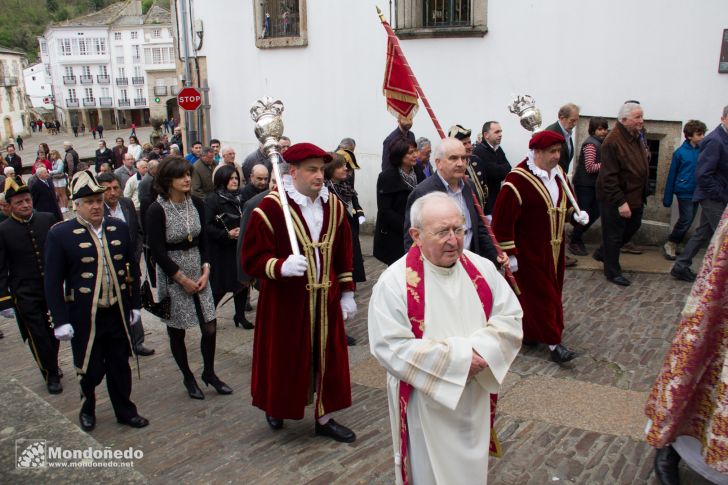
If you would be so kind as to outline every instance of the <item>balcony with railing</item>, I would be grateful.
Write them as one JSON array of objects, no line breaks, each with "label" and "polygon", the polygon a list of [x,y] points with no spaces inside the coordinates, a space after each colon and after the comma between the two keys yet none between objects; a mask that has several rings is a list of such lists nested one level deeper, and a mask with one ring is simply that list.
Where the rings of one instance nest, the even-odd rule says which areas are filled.
[{"label": "balcony with railing", "polygon": [[0,85],[4,87],[8,87],[17,86],[17,77],[5,76],[0,76]]},{"label": "balcony with railing", "polygon": [[63,76],[63,84],[66,85],[75,85],[76,83],[76,76],[70,75],[72,76]]},{"label": "balcony with railing", "polygon": [[145,98],[135,98],[134,101],[134,105],[137,106],[145,106],[147,103],[147,99]]},{"label": "balcony with railing", "polygon": [[166,96],[167,94],[167,86],[154,86],[153,92],[155,96]]},{"label": "balcony with railing", "polygon": [[96,99],[92,97],[90,98],[84,98],[83,101],[83,106],[86,107],[92,107],[96,106]]},{"label": "balcony with railing", "polygon": [[143,85],[144,83],[144,77],[138,77],[134,76],[136,77],[132,77],[132,83],[135,85]]},{"label": "balcony with railing", "polygon": [[118,102],[119,107],[129,107],[130,105],[130,100],[128,99],[120,99]]},{"label": "balcony with railing", "polygon": [[68,99],[67,101],[66,99],[66,104],[67,108],[78,108],[79,106],[79,100],[77,99]]},{"label": "balcony with railing", "polygon": [[113,98],[111,97],[99,97],[99,103],[100,107],[113,107]]},{"label": "balcony with railing", "polygon": [[93,76],[91,75],[81,75],[79,78],[81,84],[86,84],[84,85],[93,84]]},{"label": "balcony with railing", "polygon": [[110,84],[110,76],[108,75],[97,75],[97,82],[100,84]]},{"label": "balcony with railing", "polygon": [[175,96],[178,94],[179,90],[178,86],[176,85],[172,85],[174,86],[170,86],[170,95]]},{"label": "balcony with railing", "polygon": [[124,86],[128,85],[128,78],[126,77],[118,77],[120,78],[116,78],[116,85],[119,86]]}]

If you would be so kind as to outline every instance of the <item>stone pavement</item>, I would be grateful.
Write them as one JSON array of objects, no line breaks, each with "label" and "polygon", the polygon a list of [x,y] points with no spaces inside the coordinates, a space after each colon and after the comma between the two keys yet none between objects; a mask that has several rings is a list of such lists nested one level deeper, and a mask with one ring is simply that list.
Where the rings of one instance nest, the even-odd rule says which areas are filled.
[{"label": "stone pavement", "polygon": [[[523,348],[503,386],[496,424],[503,445],[504,457],[490,460],[489,483],[505,485],[559,483],[586,484],[656,484],[652,470],[653,451],[642,439],[645,420],[642,411],[647,393],[660,366],[690,287],[662,273],[632,273],[625,261],[625,271],[634,284],[626,289],[606,282],[601,273],[580,263],[583,269],[567,271],[564,296],[566,322],[565,343],[580,353],[573,363],[562,367],[550,362],[545,348]],[[102,445],[121,449],[132,446],[142,449],[145,457],[135,462],[135,469],[152,483],[360,484],[394,483],[389,425],[383,372],[369,354],[365,311],[371,289],[384,265],[367,256],[365,263],[369,280],[358,288],[359,313],[346,327],[357,342],[350,350],[353,407],[337,414],[337,420],[355,429],[359,439],[353,444],[339,444],[314,435],[311,409],[303,421],[286,421],[283,431],[270,431],[260,410],[252,407],[249,389],[253,332],[233,327],[231,303],[219,310],[217,374],[235,389],[233,396],[220,396],[205,387],[206,400],[196,401],[187,398],[180,374],[170,354],[164,325],[145,312],[144,317],[148,346],[157,349],[155,356],[140,358],[141,380],[135,378],[133,396],[141,413],[152,421],[148,428],[135,430],[116,424],[104,386],[98,387],[97,428],[89,435]],[[65,373],[63,395],[48,396],[26,346],[22,345],[14,321],[0,318],[0,328],[6,335],[0,342],[0,366],[65,417],[62,423],[50,423],[46,440],[54,440],[52,426],[64,426],[77,432],[78,396],[68,343],[62,344],[61,363]],[[0,454],[0,474],[5,482],[21,481],[22,475],[6,458],[13,454],[4,448]],[[200,374],[199,331],[190,331],[187,341],[191,367]],[[9,447],[21,434],[8,429],[6,413],[0,414],[0,446]],[[63,482],[93,483],[99,480],[68,475]],[[687,470],[682,470],[686,483],[706,483]],[[363,237],[364,254],[371,254],[371,237]],[[0,402],[7,400],[8,387],[1,385]]]}]

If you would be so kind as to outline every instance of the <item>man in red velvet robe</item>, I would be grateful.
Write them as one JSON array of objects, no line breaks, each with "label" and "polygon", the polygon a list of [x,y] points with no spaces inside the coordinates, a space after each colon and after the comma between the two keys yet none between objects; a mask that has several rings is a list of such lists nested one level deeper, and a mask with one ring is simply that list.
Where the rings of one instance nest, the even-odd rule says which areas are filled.
[{"label": "man in red velvet robe", "polygon": [[352,239],[345,208],[338,198],[330,196],[324,184],[323,167],[332,157],[311,143],[298,143],[285,151],[290,174],[282,177],[282,186],[286,193],[301,255],[293,255],[284,219],[279,192],[273,190],[253,212],[243,240],[242,255],[244,272],[260,280],[260,294],[257,309],[253,356],[251,389],[254,405],[264,410],[268,424],[275,430],[282,428],[284,419],[303,419],[305,406],[312,401],[315,392],[315,432],[342,442],[353,442],[356,437],[351,430],[331,419],[330,413],[351,406],[351,391],[344,319],[355,315],[356,307],[353,297],[354,284],[352,278]]},{"label": "man in red velvet robe", "polygon": [[561,134],[548,131],[542,131],[534,135],[529,143],[528,157],[508,174],[494,206],[492,229],[501,247],[509,256],[511,267],[521,292],[519,299],[524,311],[523,326],[524,333],[523,344],[531,346],[541,343],[549,345],[551,359],[560,364],[572,360],[577,354],[562,345],[563,319],[562,292],[564,276],[564,235],[567,218],[581,224],[588,224],[588,215],[583,211],[576,215],[564,191],[566,180],[563,170],[558,165],[563,138]]}]

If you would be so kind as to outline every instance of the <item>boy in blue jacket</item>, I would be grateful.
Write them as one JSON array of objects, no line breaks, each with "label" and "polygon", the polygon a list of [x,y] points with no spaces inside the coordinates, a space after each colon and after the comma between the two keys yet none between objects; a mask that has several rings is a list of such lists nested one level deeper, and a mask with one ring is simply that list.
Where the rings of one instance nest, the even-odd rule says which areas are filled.
[{"label": "boy in blue jacket", "polygon": [[695,217],[699,204],[692,200],[696,185],[695,172],[699,151],[698,145],[705,135],[707,128],[703,122],[696,120],[688,120],[683,129],[685,140],[679,148],[674,152],[664,193],[663,204],[666,208],[671,207],[674,194],[678,202],[679,217],[663,247],[663,252],[666,259],[676,260],[677,245],[682,242]]}]

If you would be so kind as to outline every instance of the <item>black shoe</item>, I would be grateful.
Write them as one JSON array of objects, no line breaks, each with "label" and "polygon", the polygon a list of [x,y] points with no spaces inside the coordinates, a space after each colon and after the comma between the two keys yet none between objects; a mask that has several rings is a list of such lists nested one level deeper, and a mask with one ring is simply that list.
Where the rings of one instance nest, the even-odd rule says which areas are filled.
[{"label": "black shoe", "polygon": [[143,356],[149,356],[154,354],[156,350],[147,348],[143,345],[140,345],[136,347],[135,351],[134,351],[136,355]]},{"label": "black shoe", "polygon": [[330,437],[336,441],[348,443],[354,442],[356,440],[356,436],[354,432],[348,428],[335,422],[334,418],[329,420],[327,423],[323,425],[319,424],[316,420],[315,427],[315,434],[317,435]]},{"label": "black shoe", "polygon": [[347,336],[347,346],[355,346],[356,344],[356,339],[348,335]]},{"label": "black shoe", "polygon": [[227,395],[232,394],[233,390],[226,384],[222,381],[215,375],[207,376],[203,373],[201,377],[202,381],[209,387],[211,384],[218,394]]},{"label": "black shoe", "polygon": [[603,262],[604,261],[603,256],[600,252],[596,251],[592,254],[592,258],[597,261],[599,262]]},{"label": "black shoe", "polygon": [[681,269],[675,266],[673,266],[670,272],[671,276],[679,280],[689,282],[694,282],[696,278],[696,274],[688,267],[685,267]]},{"label": "black shoe", "polygon": [[680,458],[679,454],[674,450],[672,446],[668,445],[666,447],[656,450],[654,465],[654,471],[658,482],[662,485],[680,485],[678,463],[679,465]]},{"label": "black shoe", "polygon": [[582,242],[572,242],[567,245],[567,249],[573,254],[579,256],[587,256],[588,254],[584,245]]},{"label": "black shoe", "polygon": [[236,327],[241,327],[248,330],[253,329],[254,327],[253,323],[247,320],[247,319],[244,314],[241,317],[237,316],[234,317],[234,322]]},{"label": "black shoe", "polygon": [[617,276],[611,278],[607,278],[607,280],[615,284],[622,286],[630,286],[631,284],[630,280],[621,275],[617,275]]},{"label": "black shoe", "polygon": [[266,420],[269,426],[274,430],[278,430],[282,429],[283,425],[283,420],[281,419],[275,418],[270,416],[266,414]]},{"label": "black shoe", "polygon": [[188,378],[190,379],[185,378],[183,382],[191,399],[195,399],[202,400],[204,399],[204,395],[197,383],[194,377]]},{"label": "black shoe", "polygon": [[576,258],[571,257],[567,255],[565,255],[565,267],[572,267],[577,265],[578,261]]},{"label": "black shoe", "polygon": [[576,353],[568,349],[559,343],[554,349],[550,351],[551,359],[553,361],[560,364],[570,361],[576,357]]},{"label": "black shoe", "polygon": [[62,393],[63,389],[62,385],[60,381],[60,377],[57,373],[55,374],[50,374],[47,379],[47,389],[50,394],[58,394]]},{"label": "black shoe", "polygon": [[145,418],[141,416],[137,415],[125,420],[117,419],[117,422],[134,428],[141,428],[145,427],[149,425],[149,421]]},{"label": "black shoe", "polygon": [[534,347],[538,346],[538,342],[533,341],[529,341],[523,340],[523,345],[527,347]]},{"label": "black shoe", "polygon": [[85,431],[92,431],[95,427],[95,415],[91,413],[86,413],[81,411],[79,415],[79,420],[81,428]]}]

